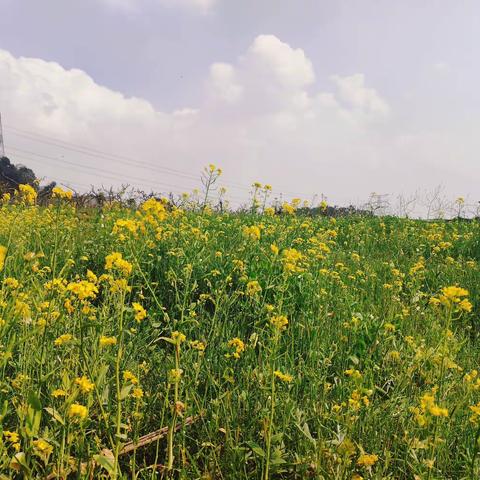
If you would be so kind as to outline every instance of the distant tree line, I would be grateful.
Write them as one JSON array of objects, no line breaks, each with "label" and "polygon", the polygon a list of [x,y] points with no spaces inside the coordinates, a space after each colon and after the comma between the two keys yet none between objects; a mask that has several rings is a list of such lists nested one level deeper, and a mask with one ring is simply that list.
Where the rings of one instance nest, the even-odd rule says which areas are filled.
[{"label": "distant tree line", "polygon": [[0,157],[0,194],[7,193],[13,194],[18,188],[19,184],[26,184],[31,186],[37,190],[38,195],[38,199],[47,198],[51,196],[52,189],[56,186],[56,182],[52,182],[47,185],[40,187],[39,182],[33,170],[23,165],[14,165],[7,156]]}]

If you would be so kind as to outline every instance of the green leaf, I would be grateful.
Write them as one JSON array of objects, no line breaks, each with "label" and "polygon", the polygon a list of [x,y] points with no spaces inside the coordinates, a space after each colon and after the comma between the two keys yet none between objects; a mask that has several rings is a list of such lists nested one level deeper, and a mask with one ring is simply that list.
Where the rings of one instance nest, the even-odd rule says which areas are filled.
[{"label": "green leaf", "polygon": [[262,458],[265,457],[265,453],[263,449],[257,444],[254,442],[246,442],[247,444],[254,453]]},{"label": "green leaf", "polygon": [[114,461],[111,459],[103,455],[94,455],[93,457],[94,461],[107,470],[107,472],[111,475],[113,474],[114,470]]},{"label": "green leaf", "polygon": [[64,419],[56,409],[50,407],[46,407],[44,410],[48,412],[52,417],[62,425],[65,425]]},{"label": "green leaf", "polygon": [[131,383],[130,385],[124,386],[121,391],[120,394],[120,400],[122,400],[126,398],[130,393],[130,392],[133,387],[133,386]]},{"label": "green leaf", "polygon": [[31,407],[35,410],[37,411],[41,411],[42,410],[42,406],[40,400],[37,395],[33,392],[30,392],[28,395],[28,402]]},{"label": "green leaf", "polygon": [[24,452],[17,452],[12,458],[10,462],[10,468],[11,468],[19,472],[23,470],[28,476],[30,472],[26,458],[26,456]]}]

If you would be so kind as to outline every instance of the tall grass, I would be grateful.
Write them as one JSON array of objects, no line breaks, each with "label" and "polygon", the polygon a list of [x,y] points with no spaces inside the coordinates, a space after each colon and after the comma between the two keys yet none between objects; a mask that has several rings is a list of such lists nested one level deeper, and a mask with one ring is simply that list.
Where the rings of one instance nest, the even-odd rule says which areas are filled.
[{"label": "tall grass", "polygon": [[50,207],[37,207],[25,194],[15,202],[6,202],[0,209],[0,245],[6,247],[4,263],[0,252],[1,281],[0,294],[0,478],[105,478],[266,479],[285,478],[348,479],[479,478],[478,440],[480,433],[479,326],[478,307],[480,243],[478,222],[428,222],[391,218],[308,218],[295,214],[295,205],[279,216],[262,206],[265,214],[212,213],[207,207],[195,212],[167,208],[165,203],[149,200],[135,211],[111,204],[102,209],[75,210],[66,198],[57,198]]}]

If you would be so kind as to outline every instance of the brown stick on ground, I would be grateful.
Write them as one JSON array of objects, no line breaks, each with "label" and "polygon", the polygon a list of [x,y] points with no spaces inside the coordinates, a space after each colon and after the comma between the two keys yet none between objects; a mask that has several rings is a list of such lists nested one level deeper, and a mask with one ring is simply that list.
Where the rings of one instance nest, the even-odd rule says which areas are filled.
[{"label": "brown stick on ground", "polygon": [[[119,453],[119,455],[126,454],[141,447],[145,446],[162,438],[168,434],[169,427],[164,427],[160,429],[143,436],[138,439],[137,442],[128,442]],[[175,427],[175,431],[179,431],[183,426],[189,425],[195,422],[200,416],[191,416],[186,418],[183,422],[176,425]]]}]

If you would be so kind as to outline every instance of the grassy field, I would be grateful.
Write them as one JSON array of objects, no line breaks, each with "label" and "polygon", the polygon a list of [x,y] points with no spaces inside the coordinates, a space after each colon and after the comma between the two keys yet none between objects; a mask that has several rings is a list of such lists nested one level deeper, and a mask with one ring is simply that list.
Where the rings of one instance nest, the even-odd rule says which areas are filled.
[{"label": "grassy field", "polygon": [[77,211],[60,189],[50,207],[36,207],[34,195],[28,188],[0,208],[0,478],[42,478],[325,479],[476,479],[480,477],[479,441],[480,427],[479,318],[478,314],[480,230],[478,221],[428,222],[394,218],[311,218],[297,214],[293,205],[279,215],[268,209],[262,214],[215,213],[208,208],[195,211],[169,208],[165,202],[149,200],[134,210],[114,205]]}]

